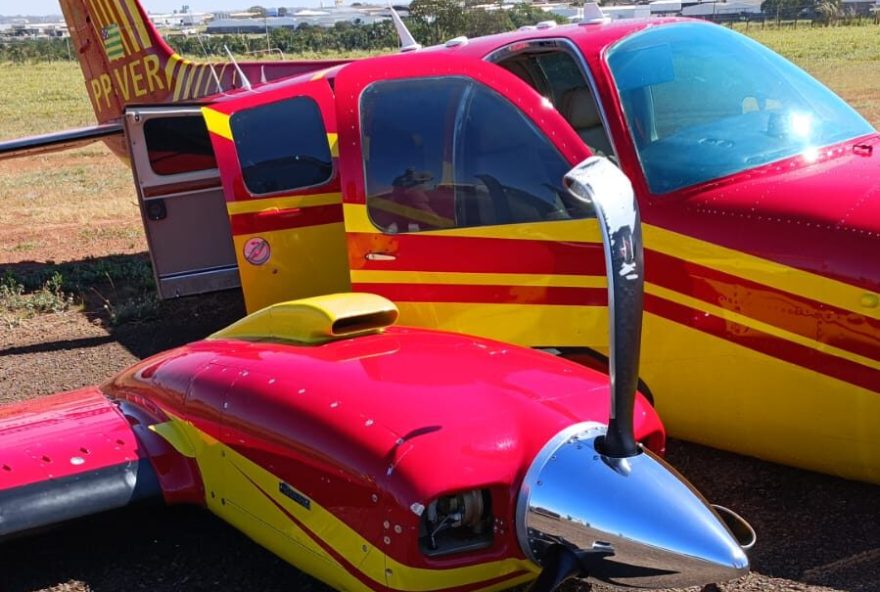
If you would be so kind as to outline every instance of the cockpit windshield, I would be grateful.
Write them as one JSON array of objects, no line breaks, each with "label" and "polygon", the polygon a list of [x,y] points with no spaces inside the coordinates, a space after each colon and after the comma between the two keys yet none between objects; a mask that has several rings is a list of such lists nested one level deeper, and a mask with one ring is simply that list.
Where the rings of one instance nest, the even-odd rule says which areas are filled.
[{"label": "cockpit windshield", "polygon": [[810,155],[822,147],[874,132],[869,123],[828,89],[788,61],[750,39],[722,27],[697,23],[679,23],[646,29],[614,45],[607,58],[648,184],[653,193],[665,193],[799,154]]}]

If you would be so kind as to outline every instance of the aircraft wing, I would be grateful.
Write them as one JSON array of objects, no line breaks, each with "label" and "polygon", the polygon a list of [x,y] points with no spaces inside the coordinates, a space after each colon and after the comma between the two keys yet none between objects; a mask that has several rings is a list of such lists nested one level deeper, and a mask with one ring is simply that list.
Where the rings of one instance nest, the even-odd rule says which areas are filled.
[{"label": "aircraft wing", "polygon": [[93,126],[79,128],[0,142],[0,160],[59,151],[86,145],[106,138],[111,136],[123,134],[123,128],[121,123],[107,123]]},{"label": "aircraft wing", "polygon": [[153,498],[161,502],[163,497],[159,479],[151,461],[152,454],[147,452],[137,432],[140,426],[95,386],[0,408],[0,540],[56,523],[124,506],[136,501]]}]

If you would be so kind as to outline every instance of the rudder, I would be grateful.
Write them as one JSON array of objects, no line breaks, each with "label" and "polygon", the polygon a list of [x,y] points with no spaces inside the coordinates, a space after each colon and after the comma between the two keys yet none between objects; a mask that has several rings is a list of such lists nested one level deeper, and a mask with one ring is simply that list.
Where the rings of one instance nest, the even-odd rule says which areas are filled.
[{"label": "rudder", "polygon": [[212,77],[205,72],[210,66],[206,64],[195,64],[183,59],[171,50],[155,29],[138,0],[59,0],[85,78],[87,90],[99,123],[119,120],[127,104],[168,103],[212,94],[220,90],[212,86]]}]

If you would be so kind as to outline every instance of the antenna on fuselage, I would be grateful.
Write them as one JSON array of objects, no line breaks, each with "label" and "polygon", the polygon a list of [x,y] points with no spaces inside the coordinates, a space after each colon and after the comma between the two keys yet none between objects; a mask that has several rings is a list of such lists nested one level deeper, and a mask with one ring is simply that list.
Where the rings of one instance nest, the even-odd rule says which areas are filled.
[{"label": "antenna on fuselage", "polygon": [[407,52],[417,50],[422,48],[421,44],[417,43],[413,36],[408,29],[396,11],[390,3],[388,6],[389,11],[401,44],[400,52]]},{"label": "antenna on fuselage", "polygon": [[206,59],[214,80],[216,84],[218,93],[222,93],[223,91],[222,85],[214,64],[210,61],[210,57],[208,54],[207,49],[202,39],[201,34],[196,34],[197,41],[198,41],[202,49],[204,55]]},{"label": "antenna on fuselage", "polygon": [[235,59],[228,46],[224,45],[224,48],[236,71],[242,80],[242,87],[248,90],[252,90],[252,85]]}]

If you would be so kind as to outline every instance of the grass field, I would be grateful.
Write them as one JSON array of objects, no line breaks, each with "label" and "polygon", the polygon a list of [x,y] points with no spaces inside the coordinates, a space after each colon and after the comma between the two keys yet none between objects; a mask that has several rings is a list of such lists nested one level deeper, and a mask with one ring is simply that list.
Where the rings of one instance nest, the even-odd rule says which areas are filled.
[{"label": "grass field", "polygon": [[[0,264],[18,261],[64,258],[77,252],[76,257],[100,255],[107,252],[134,252],[146,248],[139,228],[138,212],[130,171],[102,145],[96,144],[82,149],[56,154],[0,162]],[[0,83],[5,92],[5,100],[0,101],[0,137],[7,139],[94,124],[95,120],[78,64],[70,62],[26,65],[0,64]]]},{"label": "grass field", "polygon": [[[129,169],[100,144],[85,149],[0,163],[0,264],[30,260],[65,259],[145,250]],[[873,26],[783,29],[761,28],[751,25],[748,34],[799,64],[842,96],[876,126],[880,126],[880,27]],[[0,64],[0,88],[4,88],[5,100],[0,102],[0,140],[91,124],[94,120],[78,65],[70,62],[26,65]]]}]

